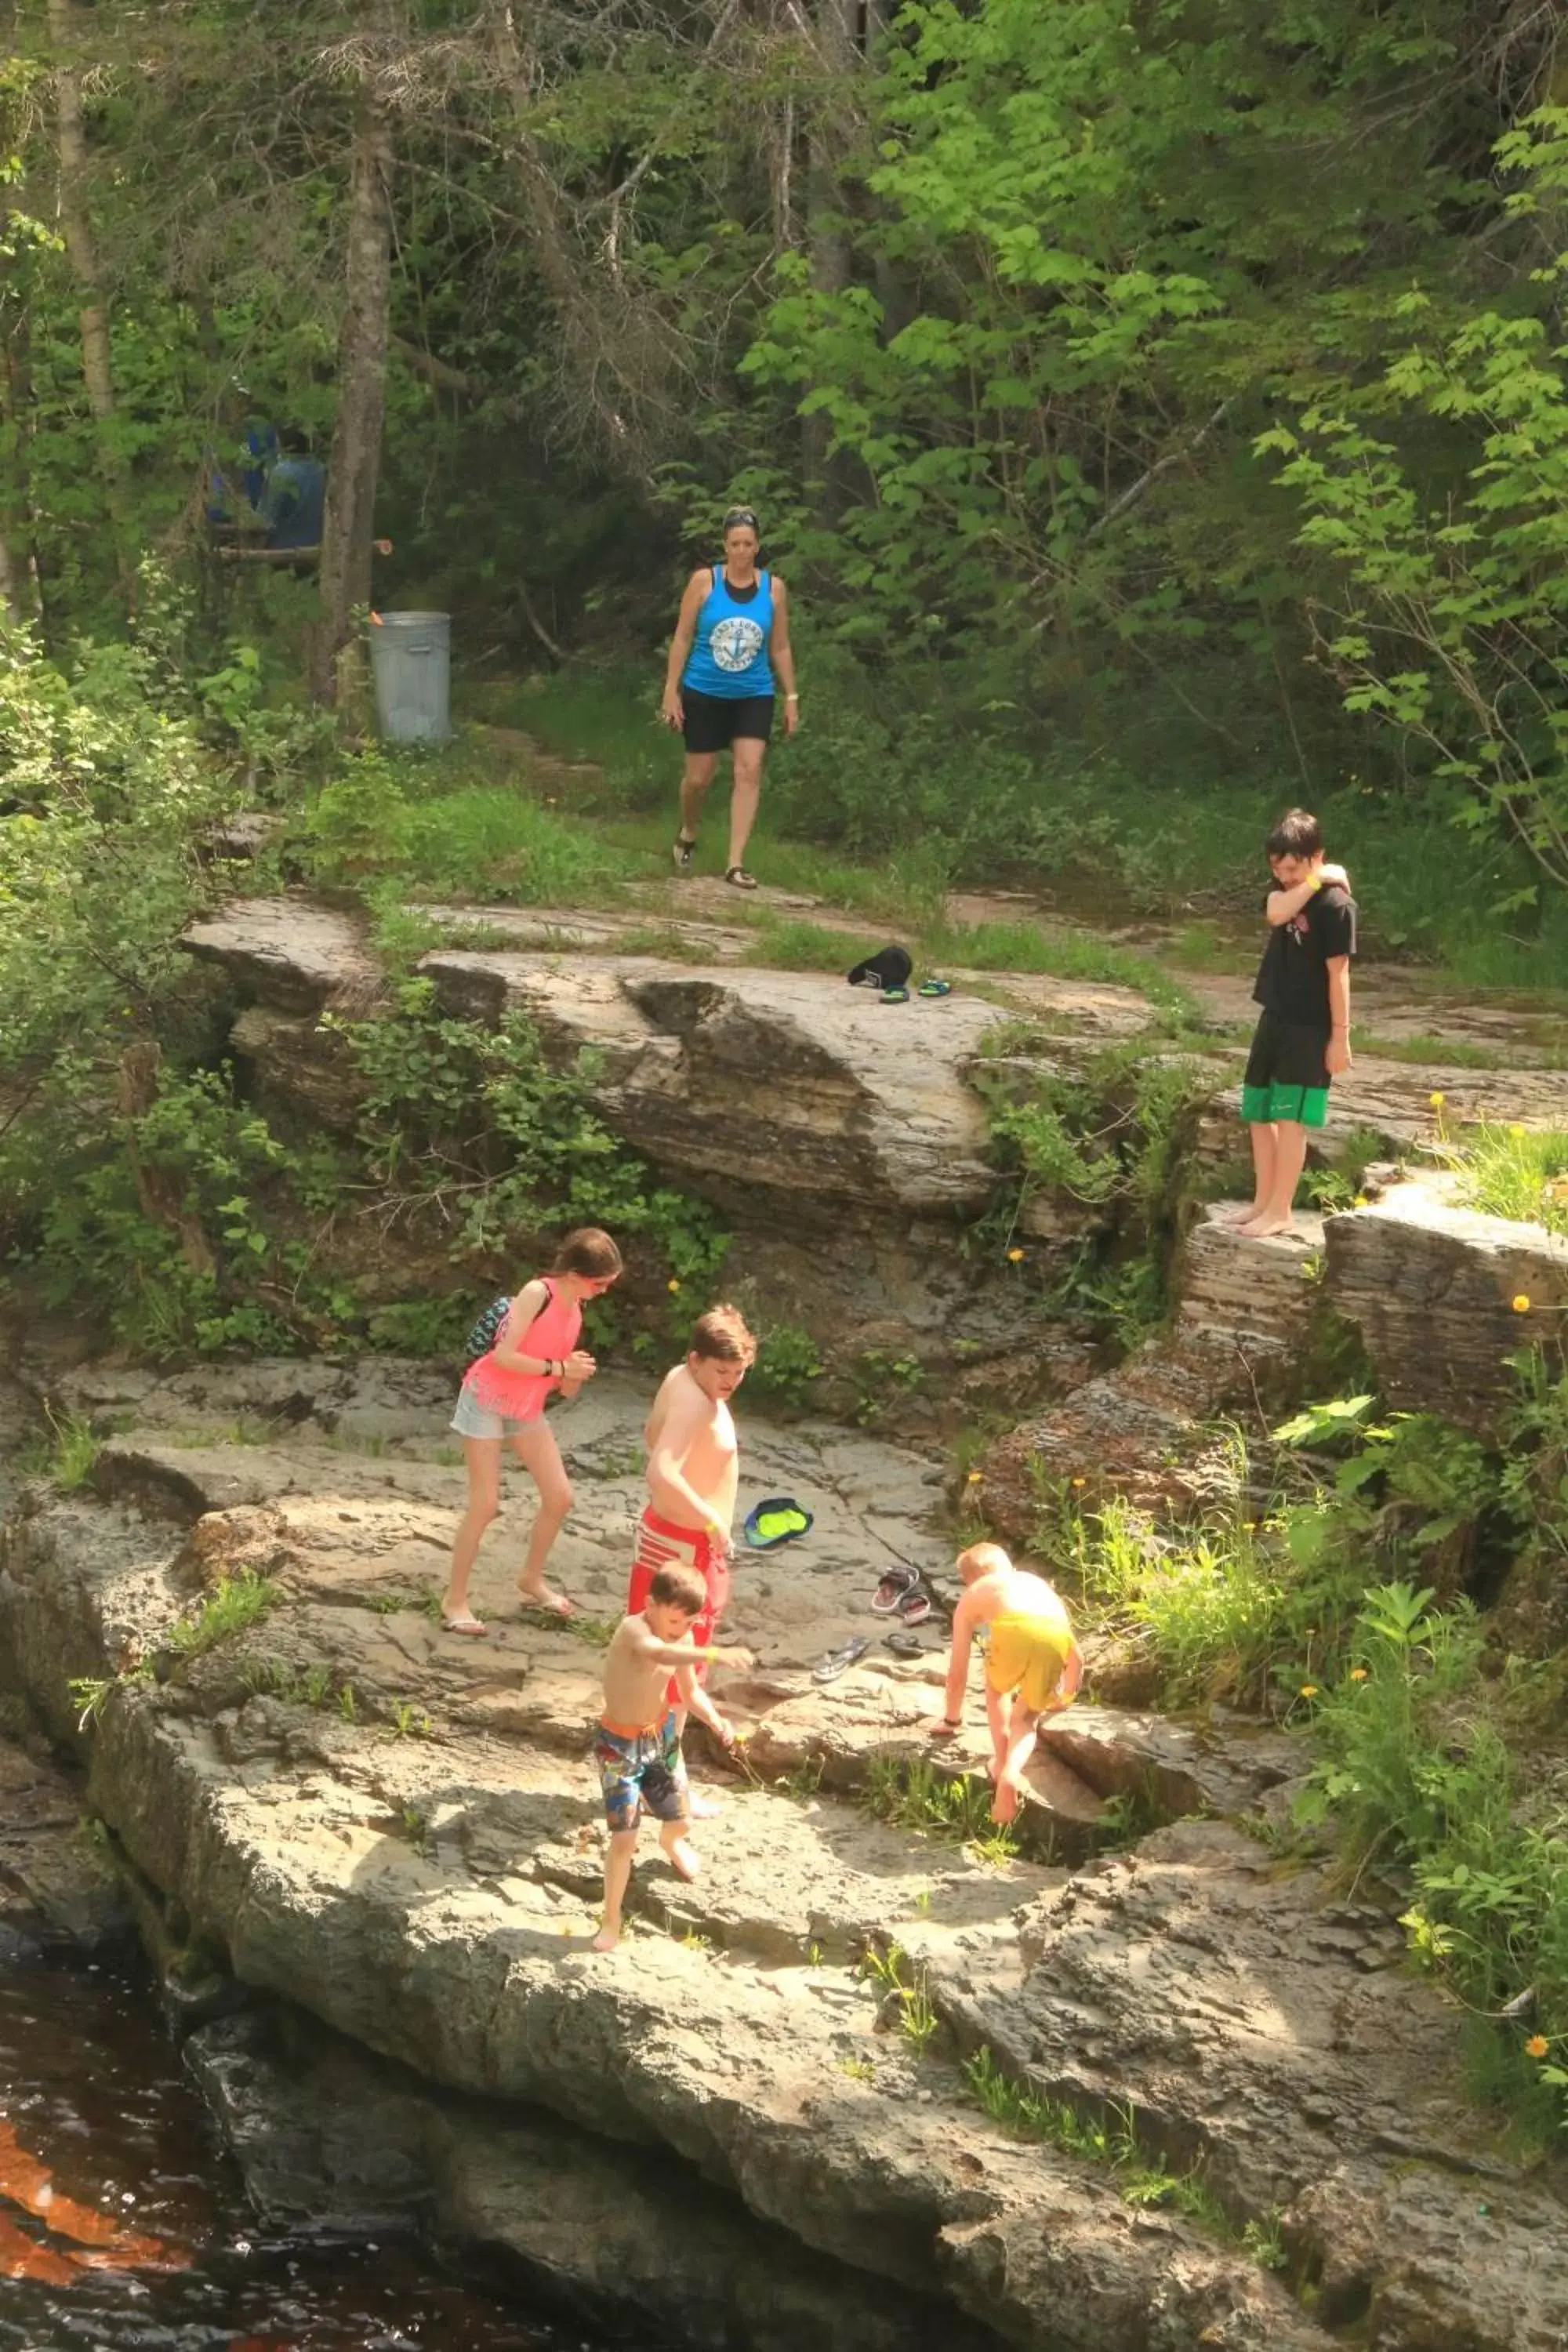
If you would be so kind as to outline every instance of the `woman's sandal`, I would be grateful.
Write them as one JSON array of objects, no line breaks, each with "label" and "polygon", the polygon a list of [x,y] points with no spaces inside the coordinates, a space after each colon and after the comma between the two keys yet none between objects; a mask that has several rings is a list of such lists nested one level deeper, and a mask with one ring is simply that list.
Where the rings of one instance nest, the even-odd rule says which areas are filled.
[{"label": "woman's sandal", "polygon": [[441,1620],[442,1631],[472,1639],[485,1635],[489,1630],[487,1624],[467,1610],[448,1613],[444,1609]]},{"label": "woman's sandal", "polygon": [[871,1600],[870,1606],[874,1612],[889,1616],[897,1613],[902,1599],[914,1590],[920,1581],[919,1571],[908,1567],[900,1567],[888,1570]]},{"label": "woman's sandal", "polygon": [[673,862],[677,872],[683,875],[690,874],[695,841],[679,834],[672,847]]},{"label": "woman's sandal", "polygon": [[755,877],[741,866],[732,866],[725,870],[724,878],[725,883],[741,890],[752,891],[758,887]]}]

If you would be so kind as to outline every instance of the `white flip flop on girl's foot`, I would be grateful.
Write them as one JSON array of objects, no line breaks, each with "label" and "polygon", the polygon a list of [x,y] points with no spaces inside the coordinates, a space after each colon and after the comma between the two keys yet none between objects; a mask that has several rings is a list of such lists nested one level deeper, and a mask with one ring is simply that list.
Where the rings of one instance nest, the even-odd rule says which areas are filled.
[{"label": "white flip flop on girl's foot", "polygon": [[517,1588],[520,1602],[525,1611],[531,1610],[545,1616],[567,1620],[574,1614],[574,1605],[567,1596],[553,1591],[548,1588],[542,1593],[532,1592],[520,1582]]},{"label": "white flip flop on girl's foot", "polygon": [[489,1630],[487,1624],[469,1612],[464,1611],[450,1613],[444,1611],[441,1618],[442,1631],[450,1633],[471,1638],[486,1635]]}]

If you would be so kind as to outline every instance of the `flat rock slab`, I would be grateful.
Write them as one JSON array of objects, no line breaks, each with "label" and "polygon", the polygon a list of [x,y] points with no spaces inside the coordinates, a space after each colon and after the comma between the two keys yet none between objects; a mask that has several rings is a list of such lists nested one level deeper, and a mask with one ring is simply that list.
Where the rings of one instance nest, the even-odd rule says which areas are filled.
[{"label": "flat rock slab", "polygon": [[264,1003],[294,1013],[318,1012],[344,992],[361,992],[379,986],[380,968],[365,950],[360,927],[348,916],[301,898],[235,899],[216,915],[193,924],[184,934],[184,944],[196,957],[220,964]]},{"label": "flat rock slab", "polygon": [[1184,1330],[1206,1334],[1256,1352],[1260,1348],[1284,1351],[1304,1343],[1314,1302],[1314,1275],[1320,1269],[1324,1244],[1324,1220],[1309,1213],[1298,1213],[1287,1232],[1256,1240],[1243,1236],[1220,1203],[1205,1205],[1184,1238],[1174,1286],[1179,1299],[1178,1318]]},{"label": "flat rock slab", "polygon": [[1393,1186],[1369,1205],[1327,1221],[1328,1295],[1333,1306],[1358,1326],[1391,1402],[1408,1409],[1431,1411],[1478,1431],[1491,1431],[1515,1384],[1508,1358],[1540,1338],[1554,1342],[1568,1306],[1568,1242],[1543,1230],[1455,1206],[1439,1182],[1413,1181]]},{"label": "flat rock slab", "polygon": [[1485,2129],[1461,2088],[1458,2021],[1452,2008],[1409,1976],[1395,1910],[1345,1895],[1324,1869],[1282,1871],[1267,1848],[1226,1823],[1186,1822],[1158,1832],[1137,1852],[1097,1863],[1020,1926],[1029,1972],[1020,1986],[994,1994],[980,1972],[955,1961],[938,1967],[941,1997],[966,2036],[1055,2097],[1134,2112],[1144,2137],[1181,2168],[1200,2158],[1218,2192],[1254,2208],[1280,2207],[1286,2242],[1311,2242],[1322,2261],[1320,2315],[1330,2326],[1357,2322],[1371,2344],[1422,2352],[1555,2352],[1568,2320],[1568,2180],[1561,2165],[1531,2179],[1488,2147]]},{"label": "flat rock slab", "polygon": [[[698,1831],[705,1871],[686,1886],[645,1842],[618,1954],[592,1954],[604,1829],[586,1734],[600,1667],[591,1624],[569,1632],[514,1614],[505,1599],[518,1533],[503,1526],[476,1584],[481,1602],[500,1601],[492,1638],[466,1644],[442,1633],[425,1610],[459,1501],[459,1474],[400,1436],[363,1454],[331,1444],[310,1412],[259,1445],[199,1442],[235,1416],[212,1375],[199,1372],[201,1409],[174,1378],[143,1391],[162,1427],[110,1440],[102,1462],[112,1494],[55,1504],[15,1523],[0,1582],[0,1635],[63,1737],[76,1734],[66,1680],[160,1653],[221,1575],[249,1566],[275,1580],[279,1602],[247,1633],[113,1696],[89,1736],[93,1796],[144,1874],[228,1952],[241,1978],[302,2002],[326,2023],[450,2091],[545,2105],[581,2128],[693,2164],[754,2220],[784,2228],[805,2250],[917,2296],[942,2296],[960,2324],[1033,2352],[1095,2352],[1161,2314],[1172,2346],[1210,2336],[1239,2352],[1327,2352],[1321,2332],[1242,2254],[1168,2217],[1133,2213],[1105,2170],[1010,2140],[984,2117],[940,2042],[923,2057],[900,2026],[903,1999],[857,1962],[862,1950],[903,1951],[893,1971],[972,1969],[994,1988],[1023,1980],[1017,1925],[1062,1897],[1062,1872],[968,1852],[955,1838],[893,1827],[830,1788],[778,1787],[759,1766],[712,1781],[723,1811]],[[923,1460],[860,1437],[747,1427],[751,1474],[806,1494],[820,1515],[810,1547],[742,1565],[735,1622],[764,1660],[756,1675],[727,1687],[756,1730],[795,1706],[839,1706],[871,1756],[933,1706],[930,1664],[869,1659],[824,1691],[805,1669],[840,1626],[875,1627],[867,1601],[892,1547],[937,1567],[942,1552],[919,1520],[931,1494]],[[557,1563],[562,1580],[606,1619],[623,1598],[637,1477],[621,1465],[633,1396],[607,1381],[563,1421],[581,1500]],[[489,2201],[483,2232],[524,2247],[536,2224]],[[784,2347],[732,2304],[729,2343]],[[251,1367],[242,1392],[252,1404],[274,1393]],[[144,1507],[173,1486],[178,1509]]]},{"label": "flat rock slab", "polygon": [[508,1005],[525,1010],[556,1045],[604,1053],[601,1107],[614,1129],[663,1170],[711,1175],[717,1151],[729,1181],[921,1213],[975,1213],[994,1188],[984,1108],[963,1075],[996,1016],[993,1006],[963,995],[893,1007],[825,975],[715,967],[705,971],[648,959],[435,953],[423,962],[452,1010],[494,1019]]}]

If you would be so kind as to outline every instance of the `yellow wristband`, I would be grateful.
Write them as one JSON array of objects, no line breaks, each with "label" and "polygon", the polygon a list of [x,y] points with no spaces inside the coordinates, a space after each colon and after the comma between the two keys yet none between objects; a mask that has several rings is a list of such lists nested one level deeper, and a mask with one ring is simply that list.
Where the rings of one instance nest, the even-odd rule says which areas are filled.
[{"label": "yellow wristband", "polygon": [[1323,887],[1323,877],[1321,873],[1314,873],[1309,877],[1312,890],[1315,894]]}]

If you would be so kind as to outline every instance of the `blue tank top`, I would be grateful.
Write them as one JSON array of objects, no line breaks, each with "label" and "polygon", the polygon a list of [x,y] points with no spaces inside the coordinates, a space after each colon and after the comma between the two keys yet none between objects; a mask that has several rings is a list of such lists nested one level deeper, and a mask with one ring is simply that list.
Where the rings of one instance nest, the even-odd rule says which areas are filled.
[{"label": "blue tank top", "polygon": [[767,650],[775,612],[769,572],[758,572],[755,593],[742,601],[729,588],[721,565],[713,568],[713,584],[700,612],[696,635],[681,682],[689,688],[716,698],[735,699],[773,695],[776,689]]}]

